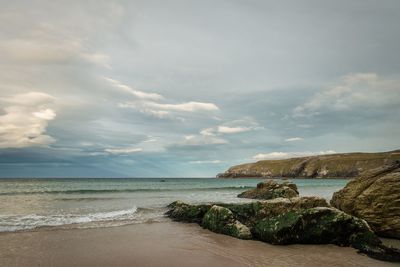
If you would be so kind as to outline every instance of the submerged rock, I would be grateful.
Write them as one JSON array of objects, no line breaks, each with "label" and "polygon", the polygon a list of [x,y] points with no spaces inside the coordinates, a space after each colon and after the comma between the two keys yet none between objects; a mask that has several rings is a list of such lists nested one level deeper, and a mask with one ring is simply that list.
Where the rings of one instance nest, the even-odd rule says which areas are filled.
[{"label": "submerged rock", "polygon": [[347,213],[366,220],[371,227],[378,235],[400,239],[400,161],[396,161],[392,163],[366,172],[361,175],[347,184],[342,190],[334,193],[331,202],[333,206]]},{"label": "submerged rock", "polygon": [[391,261],[400,261],[400,250],[385,247],[364,220],[356,218],[328,205],[324,199],[315,197],[297,197],[292,199],[280,198],[271,200],[237,204],[225,204],[221,203],[201,205],[191,205],[180,202],[171,203],[167,215],[178,221],[197,222],[205,228],[215,232],[225,234],[244,239],[255,239],[270,243],[283,245],[290,244],[334,244],[342,246],[351,246],[374,258]]},{"label": "submerged rock", "polygon": [[297,197],[299,194],[297,187],[294,183],[284,182],[280,184],[273,180],[267,180],[262,182],[258,183],[256,188],[248,190],[238,195],[238,197],[242,198],[259,199],[265,199],[265,200],[277,198],[288,198]]}]

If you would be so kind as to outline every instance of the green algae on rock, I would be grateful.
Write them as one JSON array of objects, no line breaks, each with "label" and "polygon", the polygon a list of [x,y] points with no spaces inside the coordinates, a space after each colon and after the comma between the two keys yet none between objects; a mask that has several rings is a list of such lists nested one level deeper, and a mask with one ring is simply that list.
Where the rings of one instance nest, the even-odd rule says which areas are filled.
[{"label": "green algae on rock", "polygon": [[279,183],[273,180],[267,180],[257,184],[257,186],[255,189],[251,189],[241,193],[237,196],[240,198],[261,199],[265,199],[265,200],[283,197],[284,198],[290,198],[297,197],[299,194],[296,184],[288,182]]},{"label": "green algae on rock", "polygon": [[211,230],[211,231],[228,235],[242,239],[251,239],[252,237],[251,233],[248,227],[240,222],[241,221],[236,220],[234,215],[231,210],[227,208],[215,205],[213,205],[207,212],[203,217],[202,226],[207,229]]},{"label": "green algae on rock", "polygon": [[211,205],[190,205],[185,203],[181,201],[174,201],[168,205],[169,211],[166,213],[168,217],[174,218],[179,221],[198,223],[201,223],[205,214],[211,207]]},{"label": "green algae on rock", "polygon": [[400,261],[400,251],[396,249],[385,247],[364,220],[356,218],[328,205],[325,200],[314,197],[297,197],[292,199],[284,198],[248,203],[232,204],[217,203],[200,205],[191,205],[178,201],[171,203],[167,215],[175,221],[195,222],[214,232],[224,234],[243,239],[253,239],[279,245],[294,244],[335,244],[341,246],[351,246],[373,258],[390,261]]}]

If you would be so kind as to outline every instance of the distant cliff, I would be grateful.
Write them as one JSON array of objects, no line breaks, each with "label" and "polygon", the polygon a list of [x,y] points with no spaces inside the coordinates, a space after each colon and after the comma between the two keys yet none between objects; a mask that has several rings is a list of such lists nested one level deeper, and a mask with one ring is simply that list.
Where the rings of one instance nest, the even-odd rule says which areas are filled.
[{"label": "distant cliff", "polygon": [[239,178],[262,177],[280,177],[303,178],[349,178],[354,177],[363,171],[379,167],[393,160],[400,160],[400,150],[377,153],[351,153],[324,155],[278,160],[264,160],[253,163],[243,164],[231,167],[226,172],[218,174],[216,178]]}]

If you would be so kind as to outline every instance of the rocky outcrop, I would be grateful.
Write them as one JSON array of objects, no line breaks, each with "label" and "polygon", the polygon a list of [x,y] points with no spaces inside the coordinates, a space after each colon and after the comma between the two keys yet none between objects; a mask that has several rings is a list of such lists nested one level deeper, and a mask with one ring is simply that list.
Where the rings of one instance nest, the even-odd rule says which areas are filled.
[{"label": "rocky outcrop", "polygon": [[341,190],[333,194],[331,201],[331,205],[347,213],[366,220],[373,230],[379,235],[389,237],[400,239],[400,160],[390,164],[366,172],[350,182]]},{"label": "rocky outcrop", "polygon": [[207,229],[211,230],[211,231],[228,235],[242,239],[251,239],[252,235],[248,227],[241,223],[240,221],[236,220],[234,214],[228,209],[224,207],[213,205],[207,212],[204,216],[202,222],[202,226]]},{"label": "rocky outcrop", "polygon": [[213,205],[215,205],[227,208],[232,211],[239,220],[248,222],[254,219],[257,220],[269,216],[275,216],[289,211],[313,208],[316,207],[328,207],[330,206],[324,198],[307,196],[309,197],[297,197],[289,199],[287,198],[279,198],[266,201],[259,201],[247,203],[235,204],[218,203],[197,205],[192,205],[179,201],[173,202],[167,206],[169,209],[167,215],[174,220],[178,221],[198,223],[202,223],[203,217]]},{"label": "rocky outcrop", "polygon": [[391,261],[400,261],[400,251],[392,248],[385,247],[364,220],[356,218],[328,205],[324,199],[312,197],[297,198],[279,198],[271,200],[237,204],[228,204],[218,203],[203,205],[191,205],[178,201],[170,204],[167,215],[176,221],[197,222],[205,228],[215,232],[225,234],[244,239],[255,239],[274,244],[284,245],[289,244],[335,244],[341,246],[351,246],[374,258]]},{"label": "rocky outcrop", "polygon": [[225,172],[217,175],[218,178],[227,178],[270,177],[313,178],[348,178],[355,177],[364,171],[373,169],[396,160],[400,160],[400,150],[395,151],[378,153],[356,153],[336,154],[296,158],[279,160],[264,160],[253,163],[244,164],[231,167]]},{"label": "rocky outcrop", "polygon": [[208,211],[211,207],[211,205],[210,204],[198,205],[190,205],[185,203],[181,201],[175,201],[168,205],[169,211],[166,213],[169,217],[174,219],[178,221],[189,222],[197,223],[201,223],[204,216]]},{"label": "rocky outcrop", "polygon": [[251,189],[241,193],[237,196],[240,198],[261,199],[269,200],[267,199],[282,198],[290,198],[297,197],[299,194],[296,184],[288,182],[279,183],[275,181],[271,180],[267,180],[257,184],[257,186],[255,189]]}]

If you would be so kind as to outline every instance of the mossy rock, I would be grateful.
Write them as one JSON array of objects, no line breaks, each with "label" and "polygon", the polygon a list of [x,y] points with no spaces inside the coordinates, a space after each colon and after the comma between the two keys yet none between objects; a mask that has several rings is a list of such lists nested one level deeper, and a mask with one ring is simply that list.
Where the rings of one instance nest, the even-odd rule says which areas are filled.
[{"label": "mossy rock", "polygon": [[275,181],[271,180],[267,180],[257,184],[257,186],[255,189],[251,189],[241,193],[237,196],[240,198],[261,199],[267,200],[277,198],[290,198],[297,197],[299,194],[297,187],[294,183],[284,182],[280,184]]},{"label": "mossy rock", "polygon": [[206,212],[210,209],[212,205],[190,205],[185,203],[181,201],[175,201],[168,205],[169,210],[167,211],[166,215],[176,221],[190,222],[197,223],[201,223]]},{"label": "mossy rock", "polygon": [[364,220],[354,217],[328,205],[325,200],[315,197],[301,197],[289,199],[281,198],[264,201],[259,201],[251,203],[227,204],[220,203],[197,205],[191,205],[178,201],[171,203],[167,215],[176,221],[194,222],[199,223],[205,228],[215,232],[243,239],[255,239],[274,244],[284,245],[289,244],[335,244],[341,246],[351,246],[374,258],[390,261],[400,261],[400,251],[397,249],[385,247]]},{"label": "mossy rock", "polygon": [[250,230],[247,226],[241,223],[240,221],[236,220],[234,214],[227,208],[215,205],[214,204],[207,212],[203,217],[202,226],[207,229],[211,230],[211,231],[228,235],[236,237],[242,239],[251,239],[252,237]]},{"label": "mossy rock", "polygon": [[257,222],[252,229],[252,234],[256,239],[273,244],[285,245],[290,244],[333,244],[341,246],[351,246],[368,255],[377,259],[391,261],[400,261],[400,251],[396,249],[385,247],[379,239],[364,220],[354,217],[334,208],[326,207],[319,207],[296,211],[290,211],[274,217],[267,217]]}]

